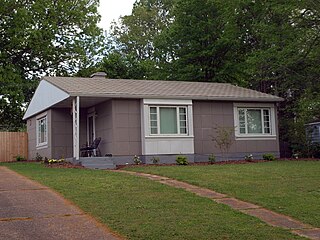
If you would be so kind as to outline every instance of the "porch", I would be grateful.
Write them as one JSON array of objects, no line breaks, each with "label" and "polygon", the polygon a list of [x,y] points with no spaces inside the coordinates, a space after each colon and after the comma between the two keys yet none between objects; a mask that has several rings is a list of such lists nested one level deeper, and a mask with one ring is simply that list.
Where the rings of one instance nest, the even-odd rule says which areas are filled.
[{"label": "porch", "polygon": [[116,164],[114,159],[111,157],[79,157],[78,161],[74,158],[70,158],[66,159],[69,163],[70,162],[75,165],[80,165],[86,168],[93,169],[114,169],[116,168]]}]

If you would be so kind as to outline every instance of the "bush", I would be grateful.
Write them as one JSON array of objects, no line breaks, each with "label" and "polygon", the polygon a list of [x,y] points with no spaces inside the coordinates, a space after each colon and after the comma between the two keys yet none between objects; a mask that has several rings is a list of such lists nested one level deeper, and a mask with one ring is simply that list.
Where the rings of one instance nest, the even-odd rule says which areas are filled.
[{"label": "bush", "polygon": [[250,161],[254,160],[253,159],[253,155],[251,154],[247,155],[245,155],[245,160]]},{"label": "bush", "polygon": [[273,161],[277,159],[275,157],[274,154],[268,153],[267,154],[263,154],[263,158],[264,160]]},{"label": "bush", "polygon": [[26,159],[26,158],[20,155],[18,155],[15,157],[16,161],[25,161]]},{"label": "bush", "polygon": [[133,158],[133,162],[137,165],[140,165],[142,162],[139,156],[135,155]]},{"label": "bush", "polygon": [[214,164],[212,163],[216,162],[216,158],[214,154],[210,154],[208,158],[209,163]]},{"label": "bush", "polygon": [[36,153],[36,155],[35,160],[38,161],[42,161],[43,159],[43,157],[38,153]]},{"label": "bush", "polygon": [[158,164],[160,161],[159,157],[152,157],[151,160],[153,164]]},{"label": "bush", "polygon": [[188,163],[188,160],[186,156],[177,156],[176,161],[177,165],[188,165],[189,161]]}]

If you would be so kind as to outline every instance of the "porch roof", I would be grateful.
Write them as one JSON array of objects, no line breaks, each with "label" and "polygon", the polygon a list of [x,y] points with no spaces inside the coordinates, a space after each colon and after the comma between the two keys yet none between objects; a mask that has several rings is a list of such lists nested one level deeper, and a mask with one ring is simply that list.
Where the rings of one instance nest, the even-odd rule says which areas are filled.
[{"label": "porch roof", "polygon": [[42,79],[57,87],[71,96],[101,97],[116,98],[153,98],[176,99],[207,100],[241,101],[260,102],[278,102],[283,100],[282,98],[272,95],[245,88],[240,87],[225,83],[188,82],[184,81],[170,81],[148,80],[111,79],[101,78],[103,77],[90,78],[68,77],[45,77]]}]

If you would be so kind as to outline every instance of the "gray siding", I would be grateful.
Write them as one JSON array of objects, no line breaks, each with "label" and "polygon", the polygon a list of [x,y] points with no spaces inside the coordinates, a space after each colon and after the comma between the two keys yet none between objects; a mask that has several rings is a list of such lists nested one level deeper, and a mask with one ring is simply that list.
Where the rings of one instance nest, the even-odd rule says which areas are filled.
[{"label": "gray siding", "polygon": [[141,155],[142,151],[141,142],[141,120],[140,99],[130,99],[126,100],[114,99],[112,102],[112,106],[113,112],[112,116],[113,120],[113,137],[114,141],[112,154],[116,156],[127,155]]},{"label": "gray siding", "polygon": [[72,116],[70,113],[70,109],[61,109],[55,108],[57,109],[52,109],[51,123],[52,125],[51,131],[52,145],[52,157],[55,158],[65,158],[72,157],[73,155],[73,148],[72,127],[73,129],[72,122]]},{"label": "gray siding", "polygon": [[[96,126],[96,137],[101,137],[102,139],[99,148],[103,157],[105,154],[112,153],[113,151],[113,134],[112,113],[112,101],[110,100],[97,105],[95,108],[97,116],[95,120]],[[85,131],[86,133],[86,128]]]},{"label": "gray siding", "polygon": [[[195,154],[202,155],[212,154],[221,155],[220,149],[216,146],[212,140],[212,136],[215,136],[214,128],[218,126],[234,128],[234,123],[233,102],[201,101],[193,101],[194,125],[194,130]],[[278,156],[279,154],[279,146],[278,135],[276,140],[263,140],[259,139],[247,140],[235,140],[235,135],[233,134],[234,141],[229,151],[230,155],[239,159],[244,159],[244,156],[248,154],[252,154],[260,158],[263,153],[272,153]],[[277,120],[276,125],[277,127]]]},{"label": "gray siding", "polygon": [[[36,122],[37,116],[32,117],[27,120],[28,144],[28,159],[35,159],[37,153],[43,157],[51,158],[52,156],[52,140],[51,135],[52,137],[51,130],[51,110],[46,110],[47,114],[48,132],[48,142],[47,146],[44,146],[37,148],[36,143]],[[39,115],[42,114],[41,112]]]}]

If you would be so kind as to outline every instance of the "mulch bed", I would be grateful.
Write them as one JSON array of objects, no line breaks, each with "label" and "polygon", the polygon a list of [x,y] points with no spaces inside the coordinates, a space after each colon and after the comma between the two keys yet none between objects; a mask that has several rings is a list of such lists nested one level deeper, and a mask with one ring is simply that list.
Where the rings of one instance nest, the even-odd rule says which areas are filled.
[{"label": "mulch bed", "polygon": [[[269,162],[269,160],[230,160],[228,161],[220,161],[212,163],[207,162],[191,163],[188,164],[183,166],[195,166],[214,165],[218,165],[237,164],[245,164],[256,163]],[[183,165],[178,165],[174,163],[172,164],[142,164],[138,165],[134,164],[124,165],[117,165],[117,169],[127,168],[139,166],[143,167],[154,166],[181,166]],[[320,161],[320,159],[310,158],[297,159],[291,158],[281,158],[276,160],[277,161]]]},{"label": "mulch bed", "polygon": [[86,168],[81,165],[75,165],[71,163],[67,162],[63,162],[65,163],[58,163],[44,164],[45,167],[52,168],[76,168],[81,169]]}]

